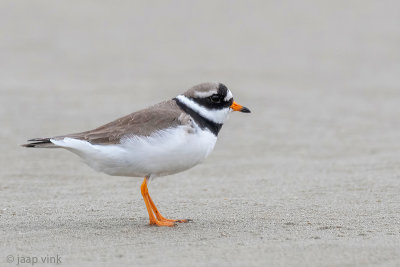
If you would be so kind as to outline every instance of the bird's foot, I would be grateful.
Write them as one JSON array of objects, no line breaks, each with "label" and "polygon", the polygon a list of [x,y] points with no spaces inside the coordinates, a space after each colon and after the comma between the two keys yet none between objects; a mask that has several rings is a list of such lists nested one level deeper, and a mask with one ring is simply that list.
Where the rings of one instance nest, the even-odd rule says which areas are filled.
[{"label": "bird's foot", "polygon": [[186,223],[192,221],[191,219],[169,219],[162,217],[160,218],[155,219],[151,221],[150,220],[150,225],[164,226],[168,226],[171,227],[177,225],[174,223]]},{"label": "bird's foot", "polygon": [[160,212],[155,208],[155,212],[156,218],[160,221],[164,221],[178,223],[186,223],[193,220],[189,219],[168,219],[162,216]]},{"label": "bird's foot", "polygon": [[175,223],[173,222],[167,221],[163,221],[155,219],[156,220],[150,221],[149,225],[150,224],[151,225],[162,226],[166,226],[171,227],[175,226]]},{"label": "bird's foot", "polygon": [[163,218],[160,220],[165,221],[179,223],[186,223],[192,221],[191,219],[169,219]]}]

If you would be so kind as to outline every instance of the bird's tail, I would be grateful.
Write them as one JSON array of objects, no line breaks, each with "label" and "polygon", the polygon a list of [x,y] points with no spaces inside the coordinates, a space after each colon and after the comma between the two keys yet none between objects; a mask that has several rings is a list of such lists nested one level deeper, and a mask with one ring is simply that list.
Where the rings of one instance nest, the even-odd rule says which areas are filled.
[{"label": "bird's tail", "polygon": [[40,148],[54,148],[58,147],[51,142],[50,138],[36,138],[28,140],[29,143],[21,145],[21,146],[25,147]]}]

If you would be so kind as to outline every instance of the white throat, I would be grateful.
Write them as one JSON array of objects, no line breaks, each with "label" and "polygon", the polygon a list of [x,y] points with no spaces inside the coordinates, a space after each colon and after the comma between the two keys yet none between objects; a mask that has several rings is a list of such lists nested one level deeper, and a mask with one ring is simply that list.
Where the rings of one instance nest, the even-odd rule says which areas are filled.
[{"label": "white throat", "polygon": [[178,95],[176,98],[182,103],[193,110],[199,114],[203,117],[215,123],[223,124],[226,119],[227,119],[230,112],[231,111],[229,107],[228,107],[221,109],[208,109],[202,106],[190,99],[183,95]]}]

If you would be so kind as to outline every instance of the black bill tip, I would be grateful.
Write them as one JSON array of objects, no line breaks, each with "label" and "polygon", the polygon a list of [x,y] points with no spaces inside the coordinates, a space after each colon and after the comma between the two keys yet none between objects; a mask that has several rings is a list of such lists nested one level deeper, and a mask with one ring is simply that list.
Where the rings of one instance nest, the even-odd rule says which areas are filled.
[{"label": "black bill tip", "polygon": [[251,113],[251,112],[247,107],[243,107],[240,111],[240,112],[247,113]]}]

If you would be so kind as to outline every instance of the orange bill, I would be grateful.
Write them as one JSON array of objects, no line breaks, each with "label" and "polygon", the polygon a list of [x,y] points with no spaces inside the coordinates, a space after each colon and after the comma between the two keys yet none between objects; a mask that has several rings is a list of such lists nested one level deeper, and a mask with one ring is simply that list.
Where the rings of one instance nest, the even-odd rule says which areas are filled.
[{"label": "orange bill", "polygon": [[251,111],[249,109],[238,104],[234,101],[230,107],[233,111],[239,111],[245,113],[250,113]]}]

